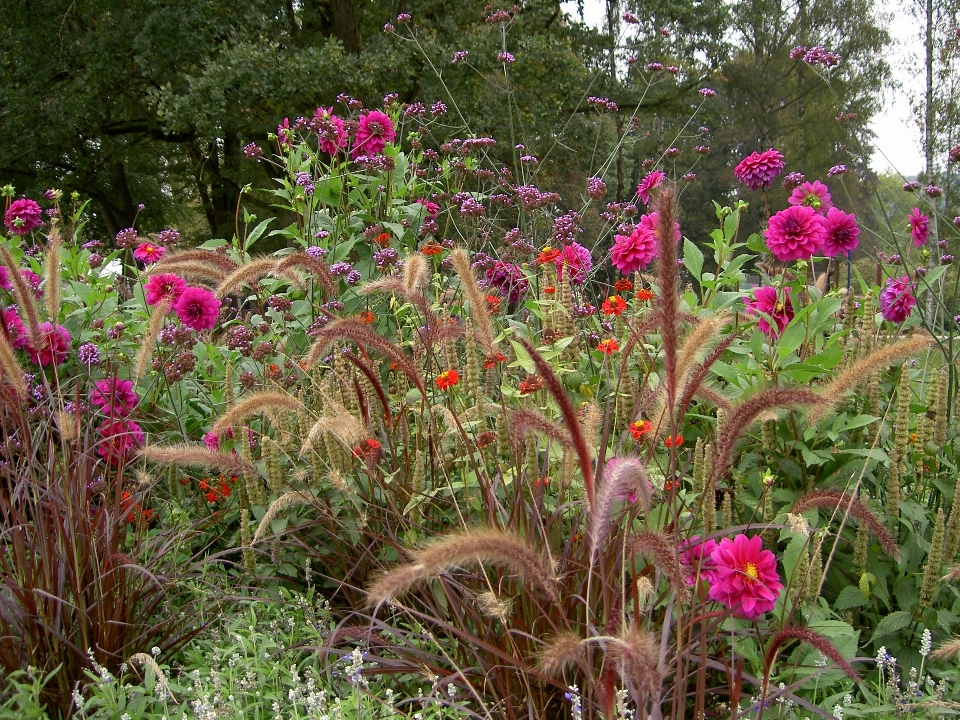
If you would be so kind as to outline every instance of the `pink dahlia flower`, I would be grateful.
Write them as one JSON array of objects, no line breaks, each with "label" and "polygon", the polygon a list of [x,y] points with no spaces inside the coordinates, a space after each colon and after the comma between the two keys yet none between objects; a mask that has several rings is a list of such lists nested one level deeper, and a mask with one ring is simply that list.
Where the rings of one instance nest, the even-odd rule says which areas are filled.
[{"label": "pink dahlia flower", "polygon": [[830,207],[823,222],[824,232],[824,243],[821,251],[824,256],[835,257],[841,254],[849,255],[859,244],[859,229],[854,214],[844,212],[835,207]]},{"label": "pink dahlia flower", "polygon": [[5,224],[10,233],[20,236],[26,235],[42,224],[42,212],[40,206],[34,201],[30,199],[20,199],[11,203],[5,214],[4,219]]},{"label": "pink dahlia flower", "polygon": [[11,307],[3,309],[0,313],[0,321],[2,321],[13,349],[20,349],[26,347],[27,343],[27,334],[24,325],[15,308]]},{"label": "pink dahlia flower", "polygon": [[[655,237],[659,237],[658,228],[658,215],[657,211],[642,215],[640,218],[639,226],[649,230]],[[681,233],[679,223],[674,223],[674,238],[678,243],[681,239]]]},{"label": "pink dahlia flower", "polygon": [[680,563],[683,569],[686,585],[694,586],[698,577],[702,580],[710,581],[713,573],[711,558],[717,547],[716,540],[701,541],[700,536],[694,536],[679,545]]},{"label": "pink dahlia flower", "polygon": [[788,204],[811,207],[824,215],[833,206],[829,189],[826,185],[817,180],[813,182],[803,182],[800,186],[795,188],[788,200]]},{"label": "pink dahlia flower", "polygon": [[144,442],[144,435],[139,425],[133,421],[127,420],[114,419],[104,421],[99,428],[99,432],[102,438],[97,447],[97,453],[112,465],[118,465],[122,461],[130,458],[136,448],[142,446]]},{"label": "pink dahlia flower", "polygon": [[907,276],[893,278],[888,278],[879,296],[881,315],[887,320],[894,323],[902,323],[908,318],[913,308],[917,303],[916,299],[913,294],[913,288]]},{"label": "pink dahlia flower", "polygon": [[114,378],[110,378],[94,382],[94,387],[91,393],[91,403],[112,417],[126,417],[137,406],[139,398],[133,387],[133,381]]},{"label": "pink dahlia flower", "polygon": [[777,288],[770,286],[754,288],[754,300],[746,302],[746,307],[748,312],[759,315],[758,328],[772,340],[782,333],[794,316],[794,312],[788,292],[781,295]]},{"label": "pink dahlia flower", "polygon": [[219,452],[220,438],[219,434],[209,430],[203,437],[203,441],[208,450],[212,452]]},{"label": "pink dahlia flower", "polygon": [[174,307],[177,314],[183,324],[195,330],[200,331],[214,328],[218,319],[221,302],[212,292],[200,287],[188,286],[182,292]]},{"label": "pink dahlia flower", "polygon": [[711,571],[709,597],[732,610],[735,616],[754,619],[773,609],[783,587],[777,571],[776,558],[771,551],[763,549],[760,535],[751,537],[741,534],[731,539],[723,538],[710,556],[714,567]]},{"label": "pink dahlia flower", "polygon": [[747,185],[750,190],[755,190],[772,186],[774,179],[785,169],[784,156],[778,151],[772,148],[762,153],[755,152],[743,159],[734,170],[735,175],[739,181]]},{"label": "pink dahlia flower", "polygon": [[375,155],[381,153],[387,144],[394,141],[396,135],[394,124],[389,116],[379,111],[374,110],[362,115],[359,119],[352,154],[354,158],[364,155]]},{"label": "pink dahlia flower", "polygon": [[146,264],[151,264],[160,260],[163,256],[165,252],[165,248],[160,246],[149,243],[142,243],[132,252],[135,259]]},{"label": "pink dahlia flower", "polygon": [[54,325],[49,322],[44,322],[37,327],[37,338],[29,338],[24,346],[32,362],[41,366],[52,364],[58,365],[67,359],[70,350],[71,338],[69,331],[63,325]]},{"label": "pink dahlia flower", "polygon": [[40,286],[42,281],[41,277],[29,269],[24,268],[20,270],[21,277],[30,285],[35,297],[39,298],[43,296],[43,291]]},{"label": "pink dahlia flower", "polygon": [[312,126],[316,128],[318,134],[320,150],[332,156],[347,145],[348,139],[348,134],[342,119],[333,114],[333,107],[328,109],[318,108],[315,114]]},{"label": "pink dahlia flower", "polygon": [[169,300],[172,308],[180,298],[187,286],[185,281],[177,275],[170,273],[161,273],[151,277],[144,287],[146,304],[155,305],[160,303],[164,300]]},{"label": "pink dahlia flower", "polygon": [[436,203],[422,198],[416,201],[421,204],[429,218],[435,218],[438,214],[440,210],[440,206]]},{"label": "pink dahlia flower", "polygon": [[497,260],[494,265],[486,270],[485,277],[485,286],[497,291],[499,295],[511,303],[517,302],[528,290],[529,282],[520,267],[511,263]]},{"label": "pink dahlia flower", "polygon": [[5,265],[0,265],[0,289],[8,290],[12,290],[12,282],[10,279],[9,272]]},{"label": "pink dahlia flower", "polygon": [[921,247],[926,244],[930,233],[928,216],[921,213],[919,209],[915,207],[911,212],[908,218],[911,230],[912,237],[915,247]]},{"label": "pink dahlia flower", "polygon": [[808,259],[820,250],[824,242],[824,228],[821,218],[813,208],[805,206],[791,206],[771,216],[766,234],[766,244],[773,255],[782,262],[790,262],[800,259]]},{"label": "pink dahlia flower", "polygon": [[638,186],[637,191],[638,196],[644,204],[649,204],[652,191],[660,186],[666,174],[658,170],[654,170],[644,177]]},{"label": "pink dahlia flower", "polygon": [[611,249],[611,262],[622,274],[628,274],[647,267],[652,260],[657,256],[658,246],[655,233],[643,225],[637,225],[629,236],[615,235],[615,241]]},{"label": "pink dahlia flower", "polygon": [[564,246],[561,252],[554,260],[558,273],[558,277],[562,278],[564,268],[570,268],[572,282],[581,285],[586,282],[587,276],[592,268],[592,258],[589,250],[575,242]]}]

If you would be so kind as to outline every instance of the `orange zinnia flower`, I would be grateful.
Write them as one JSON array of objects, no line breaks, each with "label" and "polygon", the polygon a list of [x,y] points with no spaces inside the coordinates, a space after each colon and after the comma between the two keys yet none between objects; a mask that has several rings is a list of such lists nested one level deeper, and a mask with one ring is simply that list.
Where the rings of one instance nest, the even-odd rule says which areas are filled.
[{"label": "orange zinnia flower", "polygon": [[520,394],[525,395],[531,394],[543,388],[543,380],[538,375],[534,374],[527,377],[527,378],[520,382],[519,386]]},{"label": "orange zinnia flower", "polygon": [[488,356],[485,360],[484,365],[485,369],[491,369],[498,364],[506,361],[506,356],[499,352],[497,352],[492,355]]},{"label": "orange zinnia flower", "polygon": [[654,295],[649,289],[642,288],[636,292],[635,297],[639,300],[643,301],[647,301],[653,299]]},{"label": "orange zinnia flower", "polygon": [[674,439],[669,436],[664,438],[664,445],[669,448],[674,446],[678,447],[682,445],[684,441],[682,435],[677,434]]},{"label": "orange zinnia flower", "polygon": [[626,301],[618,295],[612,295],[602,302],[601,309],[604,315],[614,315],[618,316],[623,313],[627,306]]},{"label": "orange zinnia flower", "polygon": [[630,291],[633,287],[633,283],[629,279],[625,278],[620,278],[614,285],[614,289],[621,292],[624,291]]},{"label": "orange zinnia flower", "polygon": [[439,254],[443,252],[444,248],[439,244],[435,242],[431,241],[421,246],[421,253],[426,256],[434,256]]},{"label": "orange zinnia flower", "polygon": [[607,339],[600,341],[596,347],[596,350],[604,354],[609,355],[620,349],[618,342],[614,339]]},{"label": "orange zinnia flower", "polygon": [[487,306],[488,311],[491,313],[496,313],[500,310],[501,304],[501,300],[498,296],[494,295],[486,295],[485,299]]},{"label": "orange zinnia flower", "polygon": [[380,234],[375,238],[375,242],[382,247],[386,247],[390,244],[391,238],[390,233],[385,232]]},{"label": "orange zinnia flower", "polygon": [[556,258],[561,255],[561,251],[548,245],[543,248],[535,261],[539,264],[546,264],[554,262]]},{"label": "orange zinnia flower", "polygon": [[547,295],[551,295],[556,293],[556,287],[554,286],[546,286],[542,288],[542,292]]},{"label": "orange zinnia flower", "polygon": [[637,420],[629,426],[629,430],[632,436],[635,440],[639,440],[642,436],[651,431],[653,427],[651,422],[646,420]]},{"label": "orange zinnia flower", "polygon": [[443,390],[447,390],[458,384],[459,380],[459,375],[458,371],[454,369],[450,369],[442,372],[436,379],[436,383],[439,389]]},{"label": "orange zinnia flower", "polygon": [[370,311],[362,311],[359,315],[359,320],[364,324],[370,324],[374,323],[375,319],[374,314]]}]

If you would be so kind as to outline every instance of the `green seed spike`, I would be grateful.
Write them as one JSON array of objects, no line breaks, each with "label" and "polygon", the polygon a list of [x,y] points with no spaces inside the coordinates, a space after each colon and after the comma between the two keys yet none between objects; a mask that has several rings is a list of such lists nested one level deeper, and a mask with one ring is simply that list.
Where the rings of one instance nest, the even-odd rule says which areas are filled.
[{"label": "green seed spike", "polygon": [[733,527],[732,492],[728,489],[724,493],[721,508],[721,517],[722,527],[724,528]]},{"label": "green seed spike", "polygon": [[952,563],[956,557],[958,549],[960,549],[960,478],[958,478],[955,488],[955,492],[946,529],[943,556],[943,561],[947,563]]},{"label": "green seed spike", "polygon": [[933,432],[933,442],[936,448],[941,448],[945,447],[947,440],[947,410],[949,370],[945,368],[940,370],[937,376],[938,389]]},{"label": "green seed spike", "polygon": [[701,496],[701,509],[704,534],[712,533],[716,528],[716,503],[715,492],[713,484],[707,478]]},{"label": "green seed spike", "polygon": [[910,437],[910,418],[911,414],[910,407],[910,391],[909,362],[905,362],[902,367],[897,391],[898,395],[897,413],[894,425],[895,448],[900,458],[906,458]]},{"label": "green seed spike", "polygon": [[901,490],[900,487],[900,465],[901,463],[899,454],[895,450],[890,453],[891,462],[888,473],[886,513],[890,523],[893,528],[897,528],[899,512]]},{"label": "green seed spike", "polygon": [[240,531],[244,566],[249,574],[255,577],[257,573],[256,558],[250,545],[252,540],[250,529],[250,512],[248,508],[241,508],[240,515]]},{"label": "green seed spike", "polygon": [[696,493],[702,493],[704,485],[704,474],[705,452],[704,442],[702,438],[697,438],[694,453],[692,476],[693,490]]},{"label": "green seed spike", "polygon": [[919,601],[918,606],[922,609],[928,608],[938,592],[939,580],[943,556],[945,530],[943,508],[938,510],[929,552],[924,567]]},{"label": "green seed spike", "polygon": [[805,596],[805,600],[812,606],[816,606],[819,596],[819,590],[822,579],[823,573],[822,546],[823,536],[818,533],[815,538],[811,553]]}]

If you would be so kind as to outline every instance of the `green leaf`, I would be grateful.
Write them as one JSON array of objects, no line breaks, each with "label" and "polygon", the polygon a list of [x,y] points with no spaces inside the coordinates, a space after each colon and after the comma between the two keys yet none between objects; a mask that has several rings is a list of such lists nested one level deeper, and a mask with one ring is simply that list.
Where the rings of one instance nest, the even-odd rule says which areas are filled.
[{"label": "green leaf", "polygon": [[766,252],[767,250],[766,246],[762,238],[759,234],[753,233],[747,238],[746,243],[747,249],[753,252],[762,253]]},{"label": "green leaf", "polygon": [[262,237],[268,226],[275,218],[271,217],[258,224],[247,237],[245,247],[247,251]]},{"label": "green leaf", "polygon": [[533,374],[536,370],[536,366],[530,355],[522,345],[514,340],[510,341],[517,359],[507,367],[520,367],[529,374]]},{"label": "green leaf", "polygon": [[844,610],[862,606],[866,600],[860,588],[851,585],[846,587],[841,591],[833,605],[834,609],[839,610]]},{"label": "green leaf", "polygon": [[684,238],[684,249],[683,254],[684,264],[686,268],[699,283],[701,278],[704,259],[704,255],[696,245],[688,239]]},{"label": "green leaf", "polygon": [[791,323],[777,341],[777,348],[778,354],[781,360],[785,358],[799,348],[803,343],[806,336],[806,328],[802,321]]},{"label": "green leaf", "polygon": [[901,610],[892,613],[883,618],[877,626],[871,638],[871,642],[876,642],[877,639],[896,632],[908,626],[912,620],[912,614],[907,611]]}]

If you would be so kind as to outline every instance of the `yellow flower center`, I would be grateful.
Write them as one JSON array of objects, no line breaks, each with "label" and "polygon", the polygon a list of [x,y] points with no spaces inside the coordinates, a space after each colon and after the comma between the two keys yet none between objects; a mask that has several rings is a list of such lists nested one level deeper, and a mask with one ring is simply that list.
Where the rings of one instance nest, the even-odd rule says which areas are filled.
[{"label": "yellow flower center", "polygon": [[757,580],[759,576],[758,570],[755,564],[751,563],[747,563],[744,568],[744,572],[749,578],[753,580]]},{"label": "yellow flower center", "polygon": [[775,312],[780,313],[784,312],[784,304],[781,302],[777,302],[775,308]]}]

